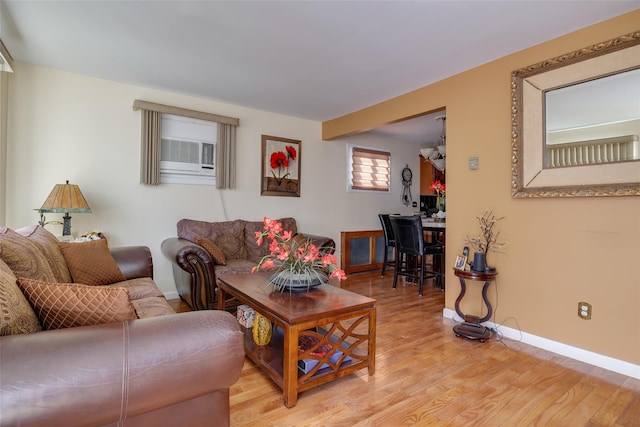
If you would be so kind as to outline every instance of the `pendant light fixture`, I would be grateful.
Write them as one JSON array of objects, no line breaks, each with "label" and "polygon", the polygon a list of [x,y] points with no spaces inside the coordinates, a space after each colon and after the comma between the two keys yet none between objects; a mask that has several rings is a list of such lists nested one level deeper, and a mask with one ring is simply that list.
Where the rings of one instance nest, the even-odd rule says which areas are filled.
[{"label": "pendant light fixture", "polygon": [[446,116],[440,116],[435,119],[442,122],[442,130],[440,138],[439,145],[435,148],[430,147],[426,148],[423,148],[420,150],[423,157],[428,161],[438,170],[442,172],[446,171],[445,170],[446,144],[446,128],[445,126]]}]

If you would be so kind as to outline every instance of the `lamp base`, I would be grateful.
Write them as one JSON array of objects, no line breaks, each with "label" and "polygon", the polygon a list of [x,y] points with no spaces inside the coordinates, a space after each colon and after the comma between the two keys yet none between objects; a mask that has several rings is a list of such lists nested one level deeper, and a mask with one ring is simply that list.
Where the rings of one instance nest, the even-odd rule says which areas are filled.
[{"label": "lamp base", "polygon": [[71,217],[67,211],[63,217],[63,231],[62,235],[64,236],[71,235]]}]

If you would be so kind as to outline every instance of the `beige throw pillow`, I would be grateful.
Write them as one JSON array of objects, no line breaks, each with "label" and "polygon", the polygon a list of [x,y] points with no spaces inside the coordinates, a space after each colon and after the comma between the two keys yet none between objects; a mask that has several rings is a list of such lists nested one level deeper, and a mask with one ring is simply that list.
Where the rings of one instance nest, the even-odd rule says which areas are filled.
[{"label": "beige throw pillow", "polygon": [[74,282],[89,285],[106,285],[119,282],[126,280],[109,250],[106,238],[93,241],[69,243],[59,243],[62,252]]},{"label": "beige throw pillow", "polygon": [[56,278],[43,252],[41,245],[14,231],[8,228],[4,227],[0,229],[0,257],[9,267],[17,277],[23,277],[40,280],[55,282]]},{"label": "beige throw pillow", "polygon": [[[2,265],[0,269],[0,336],[36,332],[42,330],[39,322],[32,308],[27,301],[18,286],[16,277]],[[1,265],[5,263],[0,260]]]},{"label": "beige throw pillow", "polygon": [[64,283],[71,282],[72,280],[70,273],[63,255],[59,247],[57,238],[42,226],[38,225],[33,225],[14,230],[18,233],[39,244],[40,244],[42,251],[48,262],[55,277],[57,282]]},{"label": "beige throw pillow", "polygon": [[301,247],[303,247],[309,243],[309,239],[301,233],[297,233],[292,239],[292,246],[295,241],[295,244],[296,248]]},{"label": "beige throw pillow", "polygon": [[215,243],[208,239],[204,238],[197,238],[195,243],[203,247],[211,256],[215,264],[220,265],[226,265],[226,256],[222,251]]},{"label": "beige throw pillow", "polygon": [[128,291],[124,288],[104,286],[91,286],[72,283],[50,283],[29,279],[19,278],[18,283],[34,310],[43,328],[47,330],[92,325],[130,320],[138,318],[130,301]]}]

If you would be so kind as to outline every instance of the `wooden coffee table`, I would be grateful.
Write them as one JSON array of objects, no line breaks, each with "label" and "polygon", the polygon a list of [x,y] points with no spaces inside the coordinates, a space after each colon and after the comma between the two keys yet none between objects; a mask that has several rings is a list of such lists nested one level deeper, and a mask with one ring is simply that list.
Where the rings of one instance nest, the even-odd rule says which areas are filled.
[{"label": "wooden coffee table", "polygon": [[[255,346],[250,328],[245,331],[245,348],[247,356],[271,378],[283,391],[285,407],[294,407],[299,393],[366,367],[369,375],[374,375],[375,368],[376,300],[350,292],[330,284],[324,284],[310,290],[301,292],[280,291],[268,282],[268,273],[255,274],[233,275],[218,278],[218,309],[225,310],[228,295],[249,306],[272,321],[274,328],[271,342],[265,346]],[[307,336],[318,342],[314,347],[299,354],[298,348],[299,338]],[[323,355],[311,355],[312,350],[324,344],[330,345],[330,351]],[[316,365],[305,373],[299,368],[299,364]]]}]

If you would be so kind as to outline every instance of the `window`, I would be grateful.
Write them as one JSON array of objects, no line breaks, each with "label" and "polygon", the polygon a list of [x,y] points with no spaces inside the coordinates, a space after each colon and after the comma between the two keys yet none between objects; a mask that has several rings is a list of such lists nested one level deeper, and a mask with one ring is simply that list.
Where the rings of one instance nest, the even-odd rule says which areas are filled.
[{"label": "window", "polygon": [[[173,182],[215,185],[219,189],[235,189],[236,129],[239,125],[239,119],[225,116],[144,101],[135,99],[132,108],[141,112],[141,144],[140,183],[147,185],[157,185],[163,182]],[[185,172],[193,172],[185,159],[181,154],[170,154],[165,158],[165,162],[177,162],[179,167],[188,171],[168,171],[170,164],[165,163],[164,179],[161,178],[162,146],[162,127],[163,117],[167,121],[164,138],[173,142],[165,142],[166,147],[177,146],[176,150],[194,151],[198,155],[199,174]]]},{"label": "window", "polygon": [[377,149],[353,146],[349,146],[349,173],[350,177],[349,190],[378,191],[389,192],[390,188],[389,180],[390,178],[390,152]]},{"label": "window", "polygon": [[216,185],[216,161],[217,123],[193,118],[167,114],[162,114],[161,131],[160,172],[160,183],[169,183]]}]

